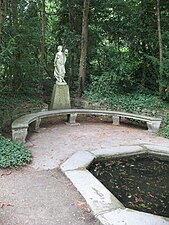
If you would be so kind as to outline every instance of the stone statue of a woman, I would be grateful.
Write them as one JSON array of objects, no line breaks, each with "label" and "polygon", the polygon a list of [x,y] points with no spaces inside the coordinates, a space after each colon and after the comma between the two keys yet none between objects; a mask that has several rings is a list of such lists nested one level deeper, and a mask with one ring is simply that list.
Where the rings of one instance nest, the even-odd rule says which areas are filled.
[{"label": "stone statue of a woman", "polygon": [[56,79],[56,83],[59,84],[66,84],[65,79],[64,81],[65,74],[66,70],[65,72],[65,67],[66,59],[68,54],[68,50],[66,48],[64,52],[62,52],[63,47],[60,44],[58,47],[58,52],[56,54],[54,62],[54,67],[55,67],[54,71],[54,75]]}]

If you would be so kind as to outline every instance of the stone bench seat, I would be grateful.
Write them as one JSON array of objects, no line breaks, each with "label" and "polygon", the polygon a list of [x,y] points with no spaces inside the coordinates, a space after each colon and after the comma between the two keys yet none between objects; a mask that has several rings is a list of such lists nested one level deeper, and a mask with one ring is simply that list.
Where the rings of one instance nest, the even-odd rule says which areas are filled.
[{"label": "stone bench seat", "polygon": [[113,125],[119,125],[121,117],[133,119],[142,121],[146,122],[148,129],[148,131],[156,133],[159,130],[162,118],[147,117],[149,116],[139,115],[130,113],[114,111],[99,110],[81,109],[61,109],[59,110],[55,110],[43,111],[25,115],[13,121],[12,126],[12,138],[13,140],[17,140],[23,142],[25,142],[26,137],[28,133],[28,131],[29,125],[33,123],[35,131],[36,130],[38,129],[41,122],[41,119],[50,117],[54,117],[60,115],[66,115],[68,120],[68,124],[76,124],[76,118],[78,114],[82,114],[87,115],[87,114],[91,115],[106,116],[110,116],[112,117]]}]

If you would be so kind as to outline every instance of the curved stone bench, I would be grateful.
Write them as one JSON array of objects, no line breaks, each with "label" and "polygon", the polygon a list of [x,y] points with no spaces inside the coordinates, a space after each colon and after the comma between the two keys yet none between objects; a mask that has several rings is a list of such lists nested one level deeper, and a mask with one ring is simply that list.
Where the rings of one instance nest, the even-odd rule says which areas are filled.
[{"label": "curved stone bench", "polygon": [[156,133],[159,129],[161,122],[162,119],[158,118],[151,117],[129,113],[123,112],[113,111],[99,110],[79,109],[62,109],[60,110],[56,110],[44,111],[25,115],[13,121],[12,126],[12,138],[13,140],[17,140],[23,142],[25,142],[26,137],[28,133],[28,128],[31,123],[33,123],[35,131],[36,130],[38,129],[42,118],[54,117],[58,115],[67,115],[68,123],[71,124],[76,124],[76,118],[78,114],[82,114],[87,115],[87,114],[91,115],[106,116],[112,116],[113,124],[114,125],[119,125],[120,119],[121,117],[133,119],[142,121],[146,122],[148,129],[148,131]]}]

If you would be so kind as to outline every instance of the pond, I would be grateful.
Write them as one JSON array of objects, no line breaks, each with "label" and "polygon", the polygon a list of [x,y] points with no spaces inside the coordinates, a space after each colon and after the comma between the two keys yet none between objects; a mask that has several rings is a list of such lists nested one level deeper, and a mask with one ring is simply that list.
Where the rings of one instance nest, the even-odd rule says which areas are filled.
[{"label": "pond", "polygon": [[145,153],[147,154],[138,154],[138,155],[107,159],[103,158],[101,159],[97,158],[91,163],[88,169],[121,203],[126,207],[129,208],[166,217],[169,217],[169,157],[159,156],[152,154]]}]

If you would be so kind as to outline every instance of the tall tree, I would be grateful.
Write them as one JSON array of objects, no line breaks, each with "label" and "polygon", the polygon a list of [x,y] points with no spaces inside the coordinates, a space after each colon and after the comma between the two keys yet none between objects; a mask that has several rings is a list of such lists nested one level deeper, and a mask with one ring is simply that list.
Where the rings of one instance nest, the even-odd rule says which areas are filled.
[{"label": "tall tree", "polygon": [[44,68],[45,58],[45,35],[46,31],[45,33],[46,27],[46,16],[45,7],[46,9],[45,4],[46,6],[45,1],[46,0],[42,0],[41,13],[42,22],[41,23],[41,46],[40,61],[40,73],[43,73],[44,69],[42,68]]},{"label": "tall tree", "polygon": [[88,18],[89,10],[90,0],[84,0],[83,12],[82,27],[81,47],[80,64],[79,68],[80,78],[80,95],[81,97],[84,93],[85,84],[86,76],[86,59],[87,53],[88,31]]},{"label": "tall tree", "polygon": [[160,63],[159,70],[159,91],[162,92],[164,88],[165,87],[161,87],[161,84],[160,84],[162,76],[162,72],[163,56],[163,46],[162,41],[161,26],[160,11],[160,0],[157,0],[157,20],[158,34],[159,50],[159,65]]},{"label": "tall tree", "polygon": [[0,0],[0,36],[2,33],[2,25],[5,11],[4,13],[5,10],[5,7],[6,1],[2,0]]},{"label": "tall tree", "polygon": [[157,21],[158,33],[159,47],[159,55],[160,65],[162,65],[163,59],[163,48],[162,41],[161,26],[160,11],[160,0],[157,0]]},{"label": "tall tree", "polygon": [[18,24],[18,8],[19,4],[18,0],[14,0],[11,2],[12,6],[11,4],[12,8],[11,6],[12,10],[12,23],[14,24],[12,24],[14,28],[14,31],[17,32]]}]

